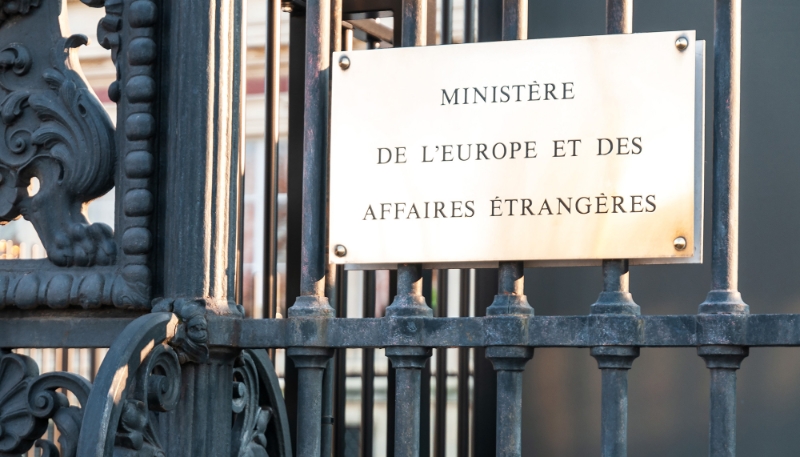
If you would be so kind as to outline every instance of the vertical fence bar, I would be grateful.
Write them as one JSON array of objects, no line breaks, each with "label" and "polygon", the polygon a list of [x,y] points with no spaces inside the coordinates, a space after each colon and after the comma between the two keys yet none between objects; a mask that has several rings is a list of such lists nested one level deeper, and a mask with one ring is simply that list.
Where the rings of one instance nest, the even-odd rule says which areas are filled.
[{"label": "vertical fence bar", "polygon": [[[606,457],[627,457],[627,431],[628,389],[627,374],[639,352],[639,347],[619,346],[599,346],[591,348],[591,354],[597,361],[602,374],[601,427],[601,456]],[[629,290],[628,260],[608,260],[603,262],[604,287],[596,303],[591,306],[591,314],[640,315],[640,308],[633,300]]]},{"label": "vertical fence bar", "polygon": [[[290,13],[289,83],[288,92],[288,144],[287,189],[286,245],[285,304],[286,309],[290,304],[290,297],[300,296],[302,204],[303,184],[304,114],[305,74],[306,10],[298,7],[292,7]],[[284,392],[293,450],[297,448],[297,414],[298,372],[291,358],[286,356],[284,370],[285,387]]]},{"label": "vertical fence bar", "polygon": [[[395,457],[420,457],[420,411],[421,389],[421,372],[430,356],[430,349],[417,347],[390,347],[385,351],[395,369],[395,422],[394,453]],[[397,278],[397,294],[393,302],[385,311],[388,318],[401,319],[411,317],[432,317],[432,310],[428,307],[422,294],[422,270],[420,264],[404,264],[398,266]]]},{"label": "vertical fence bar", "polygon": [[402,12],[401,47],[423,46],[427,44],[427,4],[426,0],[402,0]]},{"label": "vertical fence bar", "polygon": [[475,42],[475,0],[464,0],[464,43],[470,43]]},{"label": "vertical fence bar", "polygon": [[[331,457],[334,439],[335,403],[337,376],[336,365],[338,352],[334,350],[334,356],[328,360],[323,376],[322,387],[323,392],[322,415],[321,449],[320,453],[321,457]],[[328,267],[325,280],[326,284],[325,294],[329,299],[330,306],[336,311],[337,318],[344,303],[341,299],[340,289],[342,286],[342,277],[340,276],[344,271],[342,266],[330,263]]]},{"label": "vertical fence bar", "polygon": [[[524,367],[533,355],[533,349],[528,347],[487,347],[486,356],[492,363],[497,375],[496,438],[495,456],[500,457],[521,457],[522,380]],[[487,316],[532,316],[534,311],[524,294],[524,268],[522,262],[501,262],[498,271],[498,292],[492,303],[486,311]],[[502,39],[506,41],[527,39],[528,16],[527,11],[527,0],[502,0]]]},{"label": "vertical fence bar", "polygon": [[502,0],[503,11],[502,16],[502,38],[504,41],[513,40],[522,40],[527,39],[528,19],[528,0]]},{"label": "vertical fence bar", "polygon": [[597,361],[602,374],[601,427],[601,456],[606,457],[627,457],[627,433],[628,387],[627,374],[634,360],[639,354],[639,347],[612,347],[595,347],[591,349],[591,354]]},{"label": "vertical fence bar", "polygon": [[741,14],[741,0],[715,0],[715,13],[714,52],[715,56],[714,75],[714,133],[712,223],[712,286],[705,302],[700,305],[700,313],[747,313],[750,309],[742,300],[738,287],[739,146],[740,114]]},{"label": "vertical fence bar", "polygon": [[[347,354],[346,349],[342,348],[336,351],[335,358],[335,371],[336,375],[335,388],[334,443],[333,456],[338,457],[345,457],[345,442],[346,424],[345,420],[346,408],[346,381],[347,375],[346,370]],[[342,8],[341,1],[337,0],[337,6],[334,10],[334,14],[333,25],[340,28],[339,35],[339,44],[336,50],[351,51],[353,44],[353,29],[351,25],[342,22]],[[347,318],[347,273],[343,265],[337,265],[337,318]]]},{"label": "vertical fence bar", "polygon": [[420,409],[421,371],[430,355],[429,348],[409,347],[396,347],[391,350],[391,360],[396,370],[395,436],[394,457],[420,457]]},{"label": "vertical fence bar", "polygon": [[452,44],[453,34],[453,22],[452,18],[453,8],[453,0],[442,0],[441,33],[441,44]]},{"label": "vertical fence bar", "polygon": [[[334,313],[325,296],[326,250],[326,175],[330,78],[330,45],[331,5],[330,0],[309,0],[306,4],[306,29],[303,158],[303,172],[300,295],[288,312],[289,318],[300,317],[331,317]],[[333,351],[326,348],[308,348],[294,347],[287,350],[298,370],[298,433],[297,457],[319,457],[321,449],[322,387],[323,372]]]},{"label": "vertical fence bar", "polygon": [[[395,412],[396,398],[395,394],[396,380],[396,371],[390,359],[388,366],[387,379],[387,429],[386,452],[386,457],[394,457],[395,429]],[[392,300],[397,294],[397,270],[390,270],[389,275],[389,300]],[[386,317],[386,311],[384,308],[384,317]]]},{"label": "vertical fence bar", "polygon": [[[373,453],[374,402],[375,357],[373,348],[362,348],[362,373],[361,378],[362,382],[361,401],[361,457],[372,457]],[[376,274],[374,270],[364,271],[362,314],[364,318],[375,318],[376,290]]]},{"label": "vertical fence bar", "polygon": [[734,457],[736,453],[736,370],[740,368],[741,362],[748,354],[748,348],[733,346],[700,346],[697,353],[705,360],[707,366],[710,370],[710,412],[709,435],[709,456],[714,457]]},{"label": "vertical fence bar", "polygon": [[[497,376],[496,437],[495,456],[500,457],[521,457],[522,384],[524,367],[533,355],[533,349],[528,347],[515,347],[493,346],[486,349],[486,356],[492,363]],[[501,263],[498,273],[498,292],[492,304],[486,311],[487,315],[496,318],[503,316],[532,316],[534,311],[527,301],[522,289],[523,267],[521,261],[511,263]]]},{"label": "vertical fence bar", "polygon": [[633,11],[633,0],[606,0],[606,34],[627,34],[632,33]]},{"label": "vertical fence bar", "polygon": [[[469,457],[469,369],[469,364],[470,348],[462,347],[458,349],[457,407],[457,457]],[[469,317],[470,313],[470,292],[471,288],[470,279],[470,269],[463,269],[460,271],[459,286],[459,317]]]},{"label": "vertical fence bar", "polygon": [[289,348],[292,352],[291,356],[298,371],[298,398],[297,457],[320,457],[321,445],[322,385],[324,370],[332,354],[332,350],[320,348]]},{"label": "vertical fence bar", "polygon": [[487,348],[487,356],[492,362],[497,374],[497,402],[496,457],[521,457],[521,430],[522,408],[523,373],[525,365],[533,357],[533,349],[529,347],[502,347],[495,346]]},{"label": "vertical fence bar", "polygon": [[[601,456],[606,457],[627,457],[627,429],[628,391],[627,374],[639,352],[639,347],[592,347],[590,353],[597,361],[602,374],[601,427]],[[633,300],[629,290],[629,266],[627,260],[603,260],[603,290],[596,301],[591,307],[591,314],[607,314],[640,315],[640,308]],[[632,34],[633,14],[633,0],[606,0],[606,34]]]},{"label": "vertical fence bar", "polygon": [[[434,457],[445,457],[446,453],[447,433],[446,423],[447,399],[447,384],[448,380],[447,363],[447,348],[438,348],[436,351],[436,399],[434,421]],[[448,270],[442,269],[438,271],[437,286],[436,317],[447,317],[448,313]]]},{"label": "vertical fence bar", "polygon": [[[471,443],[471,454],[475,457],[492,457],[496,455],[498,405],[497,400],[497,373],[491,361],[487,357],[488,347],[475,347],[472,351],[472,386]],[[489,315],[488,310],[496,297],[499,289],[498,269],[494,268],[475,269],[474,280],[474,316],[480,316]]]},{"label": "vertical fence bar", "polygon": [[[346,396],[346,349],[342,348],[337,350],[334,357],[335,363],[335,384],[334,389],[335,393],[334,410],[334,436],[333,455],[337,457],[345,457],[345,433],[346,429],[345,418]],[[336,309],[337,313],[337,318],[347,318],[347,273],[343,265],[337,265],[337,305]]]},{"label": "vertical fence bar", "polygon": [[[395,370],[394,429],[394,457],[419,457],[419,445],[421,371],[430,355],[429,348],[409,347],[393,347],[386,350],[386,354]],[[432,317],[432,310],[427,305],[422,294],[422,268],[420,264],[399,264],[397,270],[397,293],[392,303],[386,310],[386,318],[423,317]],[[400,47],[424,46],[427,42],[427,0],[402,0],[402,12],[400,20],[401,38]]]},{"label": "vertical fence bar", "polygon": [[[427,360],[422,370],[421,378],[420,393],[421,400],[420,405],[420,455],[427,457],[430,455],[431,434],[431,387],[432,371],[431,364]],[[433,271],[429,269],[423,270],[422,293],[426,303],[434,303],[433,296]]]},{"label": "vertical fence bar", "polygon": [[[699,314],[712,314],[747,315],[749,311],[738,290],[739,147],[740,117],[741,16],[741,0],[715,0],[714,59],[714,132],[712,224],[712,282],[711,289],[704,303],[699,306]],[[705,361],[710,371],[710,398],[709,453],[710,457],[734,457],[736,453],[736,371],[748,353],[748,348],[735,346],[699,346],[698,353]]]},{"label": "vertical fence bar", "polygon": [[[264,250],[264,266],[262,307],[263,311],[262,315],[266,318],[275,318],[277,309],[277,229],[279,165],[278,163],[280,127],[279,123],[280,101],[280,26],[281,0],[268,0],[267,24],[265,105],[266,111],[265,138],[265,190],[264,227],[265,231]],[[275,350],[271,349],[270,354],[274,362]]]}]

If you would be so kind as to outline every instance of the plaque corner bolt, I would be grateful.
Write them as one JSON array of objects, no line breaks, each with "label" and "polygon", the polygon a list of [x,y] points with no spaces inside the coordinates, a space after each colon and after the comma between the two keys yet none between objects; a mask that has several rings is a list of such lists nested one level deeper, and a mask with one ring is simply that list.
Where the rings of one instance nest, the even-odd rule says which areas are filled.
[{"label": "plaque corner bolt", "polygon": [[675,45],[678,50],[682,52],[686,50],[687,49],[689,45],[689,41],[687,37],[683,36],[681,36],[675,41]]},{"label": "plaque corner bolt", "polygon": [[339,65],[342,70],[346,70],[350,67],[351,63],[350,58],[345,55],[344,55],[340,57],[339,61]]},{"label": "plaque corner bolt", "polygon": [[678,251],[682,251],[687,248],[688,243],[685,237],[681,236],[675,238],[673,242],[674,248]]},{"label": "plaque corner bolt", "polygon": [[345,257],[347,254],[347,250],[345,246],[340,244],[336,244],[334,248],[334,254],[338,257]]}]

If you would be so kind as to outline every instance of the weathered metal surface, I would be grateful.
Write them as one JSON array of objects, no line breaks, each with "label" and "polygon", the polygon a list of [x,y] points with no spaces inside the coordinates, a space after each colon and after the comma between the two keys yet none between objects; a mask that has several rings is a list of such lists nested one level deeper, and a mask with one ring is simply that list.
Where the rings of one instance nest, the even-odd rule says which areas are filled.
[{"label": "weathered metal surface", "polygon": [[[628,261],[603,259],[635,257],[622,249],[651,245],[629,234],[637,224],[605,225],[619,243],[592,242],[592,256],[552,257],[604,263],[604,288],[588,316],[534,316],[523,293],[523,260],[546,258],[540,255],[486,256],[480,240],[517,253],[529,240],[544,249],[563,246],[558,237],[579,235],[558,223],[555,233],[536,227],[537,240],[498,225],[466,243],[449,228],[435,230],[453,239],[423,244],[405,226],[381,246],[376,258],[358,260],[360,244],[334,240],[326,247],[325,207],[329,50],[340,46],[339,23],[344,12],[386,10],[396,16],[390,42],[415,47],[434,42],[431,0],[334,3],[332,22],[326,0],[297,3],[309,16],[293,15],[292,45],[308,66],[295,74],[305,83],[304,108],[293,102],[293,114],[306,117],[291,148],[304,150],[302,165],[302,239],[300,298],[286,320],[244,320],[239,304],[241,281],[241,134],[241,3],[200,0],[83,0],[88,6],[106,8],[97,36],[110,51],[118,74],[108,93],[117,106],[119,128],[113,129],[74,63],[73,49],[83,38],[62,36],[57,21],[59,1],[0,1],[0,42],[0,101],[5,142],[0,147],[0,194],[7,193],[0,220],[8,221],[21,214],[33,222],[48,251],[49,261],[0,261],[0,374],[2,397],[0,453],[26,453],[51,419],[61,434],[61,450],[48,440],[36,443],[46,455],[277,456],[292,455],[288,416],[274,369],[263,348],[284,348],[299,368],[299,455],[315,457],[330,447],[331,423],[343,414],[343,404],[331,405],[333,348],[367,348],[366,378],[370,377],[371,348],[385,347],[391,360],[390,455],[413,457],[426,452],[427,421],[425,364],[432,348],[459,347],[459,454],[468,452],[468,348],[483,348],[497,371],[496,442],[481,443],[480,449],[506,457],[520,456],[522,369],[536,347],[589,347],[602,372],[602,456],[624,457],[627,451],[627,372],[641,347],[695,347],[711,372],[710,456],[735,456],[736,372],[751,346],[800,346],[800,314],[750,315],[738,291],[738,157],[741,0],[716,0],[714,175],[712,288],[698,315],[641,316],[628,288]],[[701,244],[703,104],[702,42],[676,43],[672,34],[670,54],[696,63],[689,84],[660,74],[670,86],[693,87],[692,97],[680,92],[688,118],[664,112],[659,134],[672,139],[670,161],[657,170],[683,190],[684,216],[667,218],[690,228],[667,238],[663,249],[674,262],[698,261]],[[496,296],[485,317],[433,318],[422,292],[423,267],[439,262],[486,262],[501,266]],[[393,262],[398,292],[386,318],[334,319],[324,296],[343,298],[334,277],[325,278],[327,248],[346,264]],[[40,376],[31,358],[7,352],[10,347],[110,347],[94,386],[74,375],[55,373]],[[477,78],[488,74],[492,58],[480,55],[489,46],[415,51],[410,62],[397,53],[347,53],[351,66],[334,67],[339,77],[357,74],[369,60],[385,59],[393,65],[437,67],[418,55],[452,53],[482,60],[462,74]],[[272,2],[270,28],[270,177],[274,178],[276,146],[278,2]],[[116,185],[116,232],[85,220],[78,207]],[[504,0],[496,39],[519,40],[527,38],[526,2]],[[449,92],[448,114],[435,116],[471,134],[498,124],[484,119],[478,130],[469,127],[480,103],[458,104],[465,114],[454,112],[459,92]],[[632,32],[632,1],[607,0],[607,32]],[[368,82],[394,88],[382,100],[396,96],[425,108],[407,89],[414,80],[384,69]],[[438,145],[450,141],[446,129],[421,115],[391,124],[391,135],[407,127],[431,134]],[[379,198],[392,181],[368,169],[353,179],[353,167],[347,175],[368,198]],[[516,189],[523,166],[506,173],[484,169],[474,173],[469,189],[480,189],[494,173]],[[426,179],[425,192],[440,191],[432,182],[454,191],[453,175],[438,169],[433,180],[414,170],[414,179]],[[666,52],[656,34],[636,37],[654,60]],[[347,120],[358,129],[346,139],[351,157],[371,126]],[[443,28],[445,42],[451,39],[452,2],[446,1]],[[607,171],[594,166],[583,180],[570,173],[571,184],[602,178]],[[467,1],[465,42],[474,38],[472,1]],[[435,257],[449,242],[458,245],[460,258]],[[372,121],[361,105],[359,97],[347,101],[360,120]],[[524,115],[496,117],[512,128],[516,122],[531,130]],[[462,274],[461,315],[468,314],[469,290]],[[632,96],[641,81],[612,80]],[[579,107],[584,80],[575,79],[572,104]],[[40,180],[39,192],[32,196],[23,190],[32,176]],[[648,222],[647,233],[662,240],[662,224]],[[81,405],[70,407],[60,388],[73,392]],[[371,407],[368,379],[363,417],[369,421]],[[437,424],[437,455],[442,453],[443,422]],[[586,59],[596,75],[599,46]],[[478,300],[481,311],[491,300],[494,286]],[[646,157],[650,142],[641,150],[618,160]],[[651,253],[630,263],[665,261]],[[638,173],[636,185],[651,184],[651,177]],[[605,81],[598,85],[607,96],[616,87]],[[625,53],[625,41],[613,41],[615,53]],[[493,371],[481,368],[481,380],[494,380]],[[437,375],[442,381],[447,367],[441,358]],[[549,119],[539,119],[533,130],[547,128]],[[151,307],[153,295],[156,312],[133,320]],[[480,31],[485,40],[494,32],[483,24]],[[108,305],[142,311],[95,309]],[[437,398],[445,395],[444,382],[437,384]],[[309,46],[295,47],[299,33]],[[660,71],[638,59],[644,71]],[[636,166],[612,168],[634,174]],[[274,260],[274,238],[266,256]],[[627,180],[612,175],[614,186]],[[393,248],[408,258],[391,257]],[[516,43],[519,49],[538,43]],[[531,189],[543,183],[529,179]]]},{"label": "weathered metal surface", "polygon": [[[79,425],[87,404],[87,398],[90,394],[91,384],[82,377],[71,373],[53,372],[40,375],[36,363],[27,356],[5,352],[0,355],[0,403],[2,407],[0,414],[0,424],[4,433],[0,439],[0,452],[4,455],[18,455],[26,452],[35,445],[43,455],[52,456],[56,445],[49,439],[43,437],[48,428],[48,423],[51,419],[61,435],[59,439],[63,457],[74,457],[78,438]],[[75,396],[79,405],[71,406],[66,394],[68,392]]]},{"label": "weathered metal surface", "polygon": [[[355,319],[340,318],[320,321],[315,319],[239,320],[231,318],[210,319],[208,323],[210,343],[214,345],[231,345],[243,348],[276,348],[297,346],[320,347],[380,347],[410,345],[433,347],[475,347],[491,345],[507,345],[541,347],[586,347],[608,345],[629,345],[645,347],[692,347],[700,345],[736,345],[756,347],[800,346],[800,314],[759,314],[740,316],[720,314],[716,315],[628,316],[610,315],[475,317],[471,318]],[[110,346],[124,328],[132,322],[132,317],[34,317],[0,317],[0,347],[23,347],[40,348],[63,347],[78,348]]]},{"label": "weathered metal surface", "polygon": [[60,347],[83,348],[98,348],[109,347],[122,332],[136,318],[132,316],[99,316],[95,313],[82,315],[78,313],[63,313],[53,316],[41,315],[41,313],[10,316],[6,313],[0,320],[0,348],[24,347],[29,348],[49,348]]},{"label": "weathered metal surface", "polygon": [[[737,345],[755,347],[800,346],[800,314],[761,314],[740,316],[718,315],[627,316],[611,315],[475,317],[470,318],[356,319],[313,319],[241,320],[230,318],[211,319],[208,323],[210,344],[246,348],[317,347],[379,347],[413,345],[429,347],[469,347],[509,345],[539,347],[589,347],[593,346],[690,347],[701,345]],[[128,317],[61,317],[0,317],[0,347],[26,347],[39,348],[62,347],[81,348],[110,346],[132,319]]]},{"label": "weathered metal surface", "polygon": [[[702,205],[695,197],[702,190],[697,157],[702,157],[696,94],[703,59],[697,60],[694,32],[667,32],[650,34],[521,41],[381,52],[355,51],[334,55],[334,61],[345,55],[351,63],[348,68],[333,67],[331,150],[330,258],[337,263],[373,266],[412,262],[435,264],[516,260],[541,261],[597,261],[608,258],[632,258],[654,261],[699,261],[701,242],[698,229]],[[396,126],[385,123],[377,109],[403,113],[404,122]],[[676,38],[687,35],[690,47],[682,52],[675,47]],[[687,248],[678,251],[673,240],[681,236],[687,239]],[[392,73],[391,90],[380,76]],[[633,70],[626,62],[641,62]],[[365,122],[352,123],[356,115]]]},{"label": "weathered metal surface", "polygon": [[[46,250],[50,261],[59,266],[85,266],[113,264],[116,258],[116,246],[111,228],[104,224],[90,224],[81,210],[82,204],[108,192],[114,186],[113,171],[115,159],[114,129],[110,118],[82,77],[75,49],[87,43],[87,37],[80,35],[63,37],[59,20],[60,2],[44,1],[20,6],[0,23],[0,42],[4,43],[0,53],[0,103],[3,109],[0,118],[0,136],[5,139],[0,145],[3,203],[0,207],[0,222],[5,223],[23,216],[33,224]],[[28,189],[35,177],[37,190]]]},{"label": "weathered metal surface", "polygon": [[[93,91],[87,87],[73,49],[86,43],[86,36],[63,37],[59,19],[62,2],[48,1],[6,2],[0,27],[0,42],[9,44],[0,51],[0,103],[3,107],[2,129],[5,140],[2,147],[4,207],[0,209],[0,219],[7,222],[21,215],[32,222],[46,249],[49,261],[1,261],[0,268],[4,272],[0,287],[4,305],[30,309],[45,305],[52,308],[116,306],[122,308],[149,309],[152,277],[150,258],[153,246],[152,223],[155,200],[153,193],[156,85],[155,78],[158,49],[153,32],[159,8],[150,0],[137,0],[137,7],[127,10],[134,0],[108,2],[106,14],[98,30],[99,43],[111,51],[120,78],[109,87],[109,98],[118,103],[116,131]],[[104,224],[91,224],[82,212],[83,204],[107,192],[116,187],[116,233]],[[26,189],[33,178],[38,180],[39,190],[32,196]],[[86,1],[92,7],[103,7],[105,2]],[[124,40],[130,44],[122,50],[119,45]]]},{"label": "weathered metal surface", "polygon": [[800,346],[800,314],[765,314],[744,316],[716,315],[627,316],[623,315],[471,317],[467,318],[423,318],[326,319],[230,320],[213,320],[209,322],[212,344],[232,344],[239,347],[333,347],[337,348],[410,346],[431,347],[529,346],[534,347],[586,347],[601,346],[690,347],[701,345],[782,346]]},{"label": "weathered metal surface", "polygon": [[700,312],[749,312],[738,291],[738,230],[739,208],[739,157],[740,111],[741,47],[741,0],[715,0],[714,53],[714,125],[712,227],[712,280],[711,289],[705,303],[700,307]]}]

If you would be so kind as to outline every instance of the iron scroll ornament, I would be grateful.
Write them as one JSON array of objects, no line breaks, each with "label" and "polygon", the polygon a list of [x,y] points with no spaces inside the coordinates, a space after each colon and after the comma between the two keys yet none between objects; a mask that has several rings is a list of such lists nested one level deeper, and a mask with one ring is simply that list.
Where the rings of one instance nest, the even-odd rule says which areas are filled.
[{"label": "iron scroll ornament", "polygon": [[[77,71],[79,67],[73,49],[88,42],[81,34],[62,39],[59,24],[53,24],[50,16],[58,6],[58,2],[49,0],[3,1],[2,9],[8,17],[11,5],[18,4],[18,15],[5,21],[0,36],[8,34],[13,41],[0,50],[0,150],[0,222],[7,223],[22,216],[34,225],[51,261],[56,265],[65,267],[76,266],[111,265],[117,256],[111,228],[101,223],[90,224],[84,213],[86,203],[108,192],[113,186],[115,155],[114,129],[110,119],[100,103]],[[49,31],[54,38],[52,46],[41,46],[41,30]],[[40,189],[35,195],[29,195],[28,189],[34,177],[38,180]],[[14,21],[23,22],[33,33],[17,33]]]},{"label": "iron scroll ornament", "polygon": [[[191,324],[173,313],[155,312],[138,318],[126,328],[109,350],[97,376],[86,405],[76,454],[83,457],[157,457],[170,455],[169,439],[161,434],[168,414],[188,398],[181,396],[181,364],[179,356],[182,346],[174,341],[182,334],[187,334],[186,326]],[[230,416],[223,418],[210,417],[193,419],[232,424],[233,439],[231,445],[230,455],[237,457],[291,457],[288,420],[280,386],[272,364],[264,350],[244,350],[236,357],[233,370],[233,389],[230,406]],[[195,363],[181,357],[187,363]]]},{"label": "iron scroll ornament", "polygon": [[[41,450],[44,457],[75,457],[83,413],[92,386],[85,378],[71,373],[55,372],[39,375],[36,363],[29,357],[20,354],[6,353],[0,356],[0,455],[17,455],[26,452],[34,446]],[[53,421],[60,433],[59,440],[60,449],[52,442],[41,437],[47,430],[49,420]],[[63,390],[71,392],[79,402],[79,406],[71,406]]]},{"label": "iron scroll ornament", "polygon": [[[59,20],[63,0],[0,0],[0,91],[0,225],[21,216],[32,222],[46,249],[49,260],[0,260],[0,307],[31,309],[45,305],[54,309],[76,306],[94,308],[111,305],[118,308],[150,310],[152,295],[153,216],[155,209],[155,186],[157,37],[158,8],[154,0],[81,0],[90,7],[105,7],[106,15],[98,25],[99,44],[110,50],[118,76],[109,88],[109,96],[117,105],[117,126],[116,131],[97,98],[84,80],[73,48],[87,42],[84,36],[63,37]],[[88,202],[114,187],[116,195],[115,231],[102,224],[90,224],[83,213]],[[39,192],[31,196],[27,189],[33,177],[40,182]]]}]

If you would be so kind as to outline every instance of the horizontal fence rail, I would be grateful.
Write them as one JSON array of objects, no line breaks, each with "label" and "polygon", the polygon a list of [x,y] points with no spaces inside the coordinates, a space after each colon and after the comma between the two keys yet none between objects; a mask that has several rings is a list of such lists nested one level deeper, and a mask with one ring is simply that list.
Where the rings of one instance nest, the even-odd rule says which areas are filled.
[{"label": "horizontal fence rail", "polygon": [[311,319],[231,321],[228,332],[218,331],[216,335],[231,334],[231,344],[243,347],[395,347],[402,346],[447,347],[525,346],[534,347],[582,347],[605,346],[684,347],[715,345],[728,345],[758,347],[783,346],[800,346],[800,314],[634,316],[607,315],[571,316],[440,318],[422,318],[328,319],[324,321]]},{"label": "horizontal fence rail", "polygon": [[[727,345],[751,347],[783,347],[800,346],[800,314],[698,315],[643,316],[603,315],[568,316],[519,316],[444,318],[437,317],[369,318],[306,318],[250,320],[222,319],[209,321],[209,344],[245,348],[317,347],[321,348],[450,347],[525,346],[529,347],[576,348],[600,346],[683,347]],[[65,321],[50,318],[24,317],[20,318],[0,318],[0,347],[48,348],[53,347],[79,348],[108,347],[133,318],[88,318]]]}]

